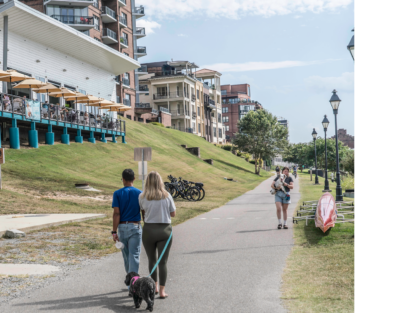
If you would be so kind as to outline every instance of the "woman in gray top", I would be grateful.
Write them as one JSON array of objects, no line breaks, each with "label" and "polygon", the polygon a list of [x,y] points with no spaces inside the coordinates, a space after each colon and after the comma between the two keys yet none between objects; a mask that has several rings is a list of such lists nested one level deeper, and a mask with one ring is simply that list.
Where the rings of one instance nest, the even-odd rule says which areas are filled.
[{"label": "woman in gray top", "polygon": [[[158,172],[152,171],[147,178],[144,190],[139,197],[139,202],[142,212],[144,223],[142,238],[143,243],[149,262],[149,271],[151,272],[157,261],[159,256],[162,252],[172,232],[171,217],[175,217],[176,209],[174,202],[170,194],[166,191],[161,177]],[[173,238],[172,237],[158,266],[159,272],[160,298],[164,299],[169,296],[165,292],[165,286],[167,278],[167,262],[169,253]],[[157,273],[157,268],[151,276],[156,283],[156,294],[158,294]]]}]

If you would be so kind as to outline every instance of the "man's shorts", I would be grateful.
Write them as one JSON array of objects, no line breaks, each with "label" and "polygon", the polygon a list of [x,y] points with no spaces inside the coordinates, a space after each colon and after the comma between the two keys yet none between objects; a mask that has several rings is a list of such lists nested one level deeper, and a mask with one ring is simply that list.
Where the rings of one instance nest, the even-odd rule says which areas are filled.
[{"label": "man's shorts", "polygon": [[291,199],[287,200],[286,199],[286,193],[285,193],[282,191],[278,191],[275,195],[275,202],[280,202],[284,204],[289,204],[291,203]]}]

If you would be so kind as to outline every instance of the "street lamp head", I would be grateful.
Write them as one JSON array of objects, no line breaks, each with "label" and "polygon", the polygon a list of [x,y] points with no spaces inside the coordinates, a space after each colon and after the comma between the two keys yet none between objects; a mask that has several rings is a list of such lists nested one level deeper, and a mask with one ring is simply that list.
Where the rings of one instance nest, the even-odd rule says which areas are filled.
[{"label": "street lamp head", "polygon": [[332,91],[333,95],[331,97],[330,102],[332,107],[334,111],[334,113],[337,113],[337,111],[339,107],[341,101],[337,94],[335,93],[338,91],[334,90]]},{"label": "street lamp head", "polygon": [[317,136],[317,132],[316,132],[314,127],[312,134],[314,140],[316,140]]},{"label": "street lamp head", "polygon": [[[347,48],[351,54],[351,55],[353,59],[354,62],[354,34],[351,39],[349,44],[348,44]],[[354,28],[352,31],[354,32]]]},{"label": "street lamp head", "polygon": [[325,115],[323,120],[322,123],[325,133],[326,132],[329,124],[329,120],[328,120],[326,115]]}]

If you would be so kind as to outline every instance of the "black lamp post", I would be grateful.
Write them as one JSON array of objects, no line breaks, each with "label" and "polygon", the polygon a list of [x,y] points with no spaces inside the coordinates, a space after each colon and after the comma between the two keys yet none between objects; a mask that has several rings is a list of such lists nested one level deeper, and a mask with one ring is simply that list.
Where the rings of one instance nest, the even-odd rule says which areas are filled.
[{"label": "black lamp post", "polygon": [[328,176],[327,163],[327,143],[326,138],[327,129],[329,124],[329,120],[328,120],[326,115],[325,115],[323,120],[322,123],[324,129],[325,135],[325,186],[323,192],[331,192],[331,190],[329,188]]},{"label": "black lamp post", "polygon": [[331,105],[335,116],[335,130],[336,150],[336,171],[337,169],[336,178],[336,184],[337,182],[336,191],[336,201],[343,201],[342,189],[341,184],[340,176],[339,163],[338,139],[337,130],[337,119],[338,109],[341,101],[339,97],[338,97],[336,93],[338,91],[334,90],[333,89],[333,94],[330,100]]},{"label": "black lamp post", "polygon": [[316,170],[315,175],[315,185],[319,185],[318,177],[317,160],[316,143],[317,133],[314,127],[312,134],[314,143],[315,151],[315,172]]},{"label": "black lamp post", "polygon": [[[351,54],[351,55],[353,59],[354,62],[354,34],[353,36],[350,41],[350,42],[347,47],[347,48]],[[352,31],[354,32],[354,28]]]}]

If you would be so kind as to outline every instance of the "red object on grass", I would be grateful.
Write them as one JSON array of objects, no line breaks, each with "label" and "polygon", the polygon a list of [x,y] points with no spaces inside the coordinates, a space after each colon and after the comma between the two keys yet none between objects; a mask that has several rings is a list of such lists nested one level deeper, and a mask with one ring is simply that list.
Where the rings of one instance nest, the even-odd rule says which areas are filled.
[{"label": "red object on grass", "polygon": [[334,227],[337,219],[337,212],[336,203],[334,197],[328,192],[323,194],[323,196],[319,200],[315,215],[315,226],[321,229],[325,233],[329,228]]}]

